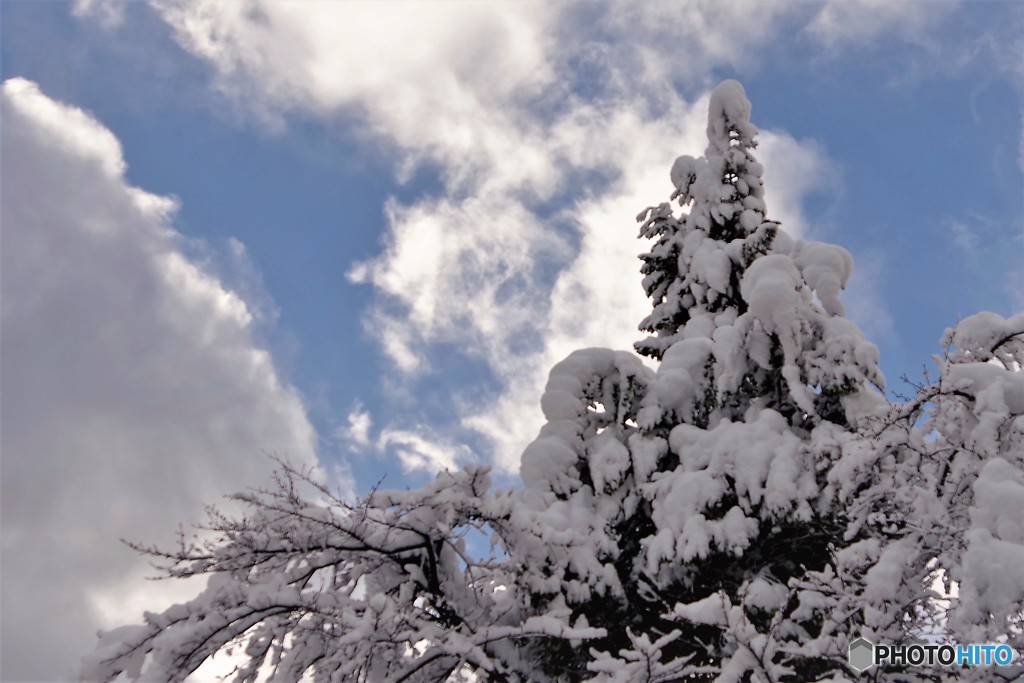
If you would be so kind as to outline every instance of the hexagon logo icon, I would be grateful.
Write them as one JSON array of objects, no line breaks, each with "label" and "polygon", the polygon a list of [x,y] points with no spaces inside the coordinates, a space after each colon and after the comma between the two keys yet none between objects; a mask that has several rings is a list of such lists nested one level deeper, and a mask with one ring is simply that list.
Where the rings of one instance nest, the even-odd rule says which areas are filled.
[{"label": "hexagon logo icon", "polygon": [[862,637],[853,641],[849,644],[848,657],[848,661],[851,666],[859,672],[863,672],[874,664],[874,645]]}]

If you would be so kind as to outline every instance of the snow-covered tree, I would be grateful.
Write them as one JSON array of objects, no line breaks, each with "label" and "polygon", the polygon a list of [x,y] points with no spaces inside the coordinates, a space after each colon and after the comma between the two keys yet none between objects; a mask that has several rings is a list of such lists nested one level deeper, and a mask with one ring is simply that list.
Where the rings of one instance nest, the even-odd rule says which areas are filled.
[{"label": "snow-covered tree", "polygon": [[[868,514],[891,540],[886,547],[869,551],[870,566],[853,592],[847,583],[845,602],[864,611],[866,631],[888,641],[926,637],[957,643],[1006,643],[1019,652],[1024,651],[1024,371],[1024,314],[1007,319],[987,311],[967,318],[945,334],[946,353],[938,360],[938,379],[921,384],[912,400],[894,407],[874,437],[873,467],[883,474],[854,497],[856,507]],[[1020,661],[1010,672],[979,668],[956,672],[961,680],[1019,680],[1024,674]]]},{"label": "snow-covered tree", "polygon": [[[347,504],[309,476],[284,463],[275,488],[236,496],[252,513],[234,520],[211,510],[208,540],[186,543],[171,551],[141,547],[137,549],[166,561],[168,577],[211,576],[206,589],[197,598],[158,614],[146,613],[146,625],[129,626],[102,634],[99,647],[84,663],[83,680],[111,680],[124,673],[129,680],[180,681],[217,653],[242,655],[234,681],[296,681],[308,674],[316,681],[453,681],[471,672],[486,680],[528,680],[531,663],[522,659],[519,644],[542,636],[586,640],[601,634],[594,629],[569,627],[562,609],[524,611],[513,586],[515,565],[507,561],[480,560],[467,553],[464,536],[473,528],[508,534],[508,496],[489,494],[490,480],[484,468],[441,474],[430,485],[409,492],[375,492],[358,505]],[[303,483],[312,488],[302,496]]]},{"label": "snow-covered tree", "polygon": [[1024,652],[1024,371],[1024,314],[1006,319],[989,312],[968,317],[946,335],[950,351],[941,362],[939,381],[923,390],[917,400],[929,401],[927,453],[932,464],[929,492],[935,495],[934,508],[942,514],[928,517],[930,535],[923,536],[926,552],[935,554],[936,564],[959,589],[946,614],[945,628],[961,642],[992,642],[1005,639],[1019,652]]},{"label": "snow-covered tree", "polygon": [[[547,422],[522,455],[522,487],[493,491],[485,467],[443,473],[429,486],[406,492],[376,491],[357,505],[343,501],[286,466],[275,488],[238,497],[251,511],[237,520],[212,512],[206,538],[169,550],[139,548],[166,561],[168,576],[210,575],[205,592],[138,625],[106,633],[83,669],[85,679],[182,679],[217,651],[242,653],[236,679],[399,681],[488,680],[503,681],[855,681],[845,661],[848,642],[862,634],[884,643],[943,633],[964,641],[1003,639],[1020,646],[1024,597],[1024,317],[973,316],[949,333],[939,377],[904,405],[890,405],[882,396],[877,350],[845,316],[839,295],[851,273],[853,259],[841,247],[795,239],[768,217],[749,103],[739,82],[726,81],[711,93],[705,156],[679,158],[672,167],[670,201],[640,213],[641,235],[654,241],[643,261],[644,287],[654,307],[640,328],[651,334],[631,352],[592,348],[576,351],[553,368],[540,404]],[[489,557],[467,551],[465,536],[473,531],[492,540]],[[936,677],[934,670],[878,671],[897,680]]]},{"label": "snow-covered tree", "polygon": [[538,540],[510,548],[513,556],[528,558],[521,590],[545,600],[565,601],[577,616],[608,633],[584,649],[553,643],[540,659],[553,679],[563,672],[581,678],[598,671],[612,680],[669,680],[675,678],[806,680],[840,668],[853,619],[829,624],[829,603],[801,588],[811,577],[835,572],[836,553],[847,545],[849,521],[831,470],[871,448],[859,429],[885,413],[877,351],[844,316],[839,294],[851,272],[852,258],[840,247],[795,240],[766,218],[760,166],[754,159],[756,128],[749,122],[750,106],[739,83],[727,80],[711,94],[706,156],[676,160],[671,175],[680,212],[667,203],[641,213],[641,236],[657,238],[644,260],[645,288],[655,307],[640,327],[655,334],[636,345],[639,352],[661,360],[655,371],[647,370],[628,354],[599,350],[578,351],[553,370],[542,404],[549,422],[523,456],[524,493],[520,524]]}]

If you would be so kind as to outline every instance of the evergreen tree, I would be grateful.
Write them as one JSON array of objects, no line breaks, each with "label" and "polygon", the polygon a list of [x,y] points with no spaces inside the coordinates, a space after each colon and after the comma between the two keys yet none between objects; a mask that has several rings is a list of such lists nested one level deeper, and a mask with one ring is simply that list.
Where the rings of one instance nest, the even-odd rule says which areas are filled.
[{"label": "evergreen tree", "polygon": [[[523,477],[540,541],[541,556],[528,562],[526,591],[548,599],[564,599],[576,615],[609,633],[591,645],[597,655],[578,649],[543,658],[552,677],[602,670],[617,680],[680,678],[759,675],[766,680],[803,680],[843,666],[839,649],[806,653],[801,644],[822,636],[823,610],[801,603],[800,581],[827,569],[846,543],[846,521],[829,476],[833,464],[864,446],[857,427],[888,407],[871,385],[881,385],[877,351],[845,317],[838,295],[851,272],[851,257],[839,247],[795,240],[766,218],[760,165],[754,159],[756,128],[749,122],[750,106],[739,83],[726,81],[711,94],[706,156],[678,158],[671,172],[679,214],[668,203],[641,213],[641,235],[657,240],[643,260],[644,284],[655,308],[640,328],[656,333],[636,345],[640,352],[660,360],[656,371],[644,373],[629,356],[598,350],[579,351],[554,370],[542,403],[549,423],[523,457]],[[560,526],[555,518],[576,520],[565,545],[543,535]]]}]

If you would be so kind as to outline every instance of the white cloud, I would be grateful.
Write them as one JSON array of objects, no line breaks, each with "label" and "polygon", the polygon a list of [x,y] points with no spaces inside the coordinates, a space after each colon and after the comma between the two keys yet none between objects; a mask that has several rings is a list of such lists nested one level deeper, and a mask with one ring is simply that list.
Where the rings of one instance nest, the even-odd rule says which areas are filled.
[{"label": "white cloud", "polygon": [[252,313],[244,300],[183,254],[183,241],[171,226],[175,203],[126,184],[121,146],[109,131],[83,111],[50,100],[31,82],[14,78],[3,85],[2,321],[3,403],[3,679],[69,679],[78,657],[93,646],[95,630],[141,619],[139,606],[155,607],[182,594],[183,589],[140,581],[152,571],[117,539],[169,542],[179,522],[200,521],[203,505],[231,492],[262,483],[273,466],[261,451],[276,452],[305,464],[315,464],[316,436],[296,391],[280,380],[269,354],[253,342]]},{"label": "white cloud", "polygon": [[897,341],[895,324],[886,302],[887,290],[886,273],[889,267],[884,253],[878,250],[869,250],[857,255],[852,275],[842,298],[847,310],[847,317],[859,325],[869,339],[877,343],[881,340]]},{"label": "white cloud", "polygon": [[965,255],[973,255],[976,251],[978,247],[978,235],[966,223],[953,219],[948,222],[948,227],[953,245]]},{"label": "white cloud", "polygon": [[421,426],[412,430],[389,428],[383,429],[376,444],[379,449],[394,453],[399,459],[406,473],[420,471],[432,474],[442,470],[451,470],[472,460],[472,456],[468,448],[433,436],[428,428]]},{"label": "white cloud", "polygon": [[956,7],[956,2],[893,2],[889,0],[829,0],[806,27],[809,33],[826,46],[833,49],[852,44],[862,44],[892,35],[901,41],[918,41],[933,24],[944,17]]},{"label": "white cloud", "polygon": [[795,237],[814,237],[819,229],[807,224],[802,206],[809,195],[828,190],[837,190],[841,188],[840,178],[824,150],[814,140],[797,140],[784,131],[762,131],[757,155],[764,167],[765,199],[769,214],[773,219],[781,222],[784,229]]},{"label": "white cloud", "polygon": [[[155,5],[185,48],[213,64],[219,88],[244,110],[281,126],[281,112],[295,110],[330,116],[345,112],[362,116],[369,132],[396,146],[410,165],[422,160],[440,163],[447,180],[456,186],[476,181],[484,170],[499,184],[517,184],[553,173],[547,160],[518,145],[524,136],[544,137],[540,126],[529,130],[516,115],[516,104],[534,97],[554,78],[552,69],[545,59],[552,37],[545,29],[554,15],[544,2],[504,3],[456,2],[370,6],[362,3],[313,2],[293,3],[269,2],[225,3],[214,0],[160,2]],[[545,192],[544,184],[534,184],[533,190]]]},{"label": "white cloud", "polygon": [[71,12],[77,17],[90,17],[97,21],[103,28],[112,29],[121,26],[124,22],[125,2],[117,0],[75,0]]},{"label": "white cloud", "polygon": [[468,448],[436,434],[429,426],[417,424],[407,428],[387,426],[374,438],[373,433],[373,418],[362,402],[357,402],[347,416],[347,424],[336,429],[335,436],[348,444],[350,450],[366,453],[386,454],[397,458],[406,473],[421,472],[431,475],[441,470],[453,469],[474,459]]},{"label": "white cloud", "polygon": [[564,238],[549,227],[546,231],[537,215],[509,196],[484,197],[475,195],[464,200],[424,200],[412,206],[399,206],[392,201],[387,209],[390,230],[385,251],[373,261],[355,266],[352,279],[373,283],[383,297],[382,308],[371,320],[368,328],[379,330],[387,351],[405,373],[423,369],[423,345],[437,343],[457,343],[470,355],[493,357],[508,353],[510,344],[535,322],[539,269],[543,263],[565,258],[569,251]]},{"label": "white cloud", "polygon": [[361,403],[357,403],[347,417],[347,426],[338,430],[338,435],[342,438],[350,442],[354,447],[367,447],[370,443],[370,434],[373,422],[371,414]]},{"label": "white cloud", "polygon": [[660,88],[666,83],[677,82],[708,87],[714,85],[712,70],[725,64],[736,68],[755,62],[758,51],[773,41],[787,23],[805,20],[810,5],[803,3],[763,2],[756,0],[738,0],[731,2],[712,0],[691,0],[680,2],[669,1],[630,3],[625,2],[607,3],[603,24],[612,38],[607,45],[606,69],[618,64],[628,66],[620,73],[623,78],[638,79],[645,85]]}]

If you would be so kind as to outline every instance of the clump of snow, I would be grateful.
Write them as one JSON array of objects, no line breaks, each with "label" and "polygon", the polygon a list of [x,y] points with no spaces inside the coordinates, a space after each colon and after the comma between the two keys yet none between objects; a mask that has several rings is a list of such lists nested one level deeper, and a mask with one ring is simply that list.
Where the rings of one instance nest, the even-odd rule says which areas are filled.
[{"label": "clump of snow", "polygon": [[964,319],[954,328],[946,330],[944,342],[955,346],[956,350],[951,358],[956,362],[998,360],[1007,368],[1017,370],[1024,366],[1024,314],[1020,314],[1007,319],[993,312],[981,312]]},{"label": "clump of snow", "polygon": [[704,158],[696,159],[687,155],[677,157],[670,171],[670,179],[672,184],[676,189],[676,195],[680,204],[684,205],[693,200],[691,189],[694,185],[702,170],[708,164]]},{"label": "clump of snow", "polygon": [[578,481],[578,475],[575,475],[575,466],[580,455],[567,444],[565,439],[554,436],[550,436],[537,439],[528,446],[522,455],[520,473],[524,484],[528,487],[539,490],[550,490],[556,493],[569,494],[575,487],[566,486],[566,482]]},{"label": "clump of snow", "polygon": [[809,306],[810,299],[800,274],[790,257],[784,255],[770,254],[756,260],[745,272],[741,286],[741,291],[749,306],[749,311],[767,333],[777,335],[782,347],[784,358],[782,373],[788,384],[794,401],[807,413],[813,413],[814,409],[809,391],[801,379],[797,364],[803,351],[802,339],[811,332],[801,311]]},{"label": "clump of snow", "polygon": [[964,554],[959,596],[959,610],[954,615],[954,623],[961,625],[990,620],[999,628],[1021,619],[1020,605],[1024,604],[1024,473],[1019,464],[1013,465],[1001,458],[995,458],[985,464],[973,486],[975,503],[970,512],[972,527],[965,535],[967,548]]},{"label": "clump of snow", "polygon": [[845,309],[838,296],[846,284],[852,272],[853,262],[852,257],[848,251],[836,245],[813,242],[802,242],[795,256],[795,263],[809,287],[817,296],[823,307],[830,315],[845,316]]},{"label": "clump of snow", "polygon": [[611,492],[622,484],[628,470],[631,465],[631,461],[629,449],[609,432],[605,432],[596,438],[589,457],[589,467],[595,490],[601,492]]},{"label": "clump of snow", "polygon": [[751,144],[758,130],[750,121],[752,106],[741,83],[734,80],[725,80],[712,91],[710,99],[707,132],[710,144],[714,145],[717,152],[726,152],[733,143],[731,133],[736,132],[736,144]]},{"label": "clump of snow", "polygon": [[710,359],[713,345],[712,340],[706,337],[697,337],[679,341],[671,346],[666,352],[654,380],[651,385],[649,395],[663,411],[671,411],[683,418],[691,415],[705,385],[707,378],[707,366]]}]

